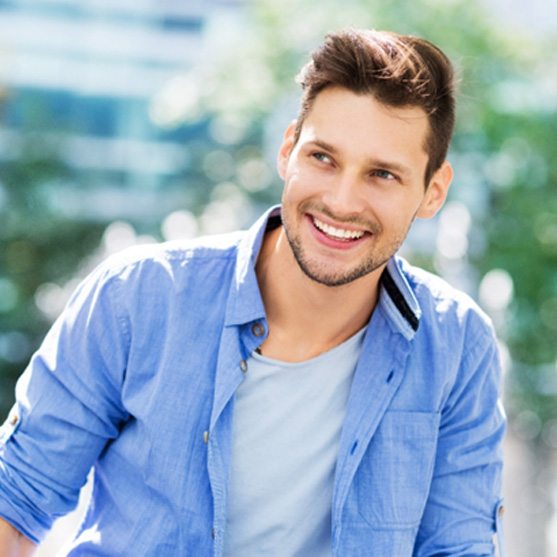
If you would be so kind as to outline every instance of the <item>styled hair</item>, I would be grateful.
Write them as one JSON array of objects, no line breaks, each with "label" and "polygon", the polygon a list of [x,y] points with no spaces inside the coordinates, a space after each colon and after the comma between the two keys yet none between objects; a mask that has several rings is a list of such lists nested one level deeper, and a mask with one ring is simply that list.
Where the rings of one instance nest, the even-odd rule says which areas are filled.
[{"label": "styled hair", "polygon": [[358,94],[370,94],[383,104],[395,107],[418,107],[424,109],[429,121],[429,130],[424,148],[429,157],[424,179],[427,187],[432,176],[441,166],[446,158],[455,123],[455,74],[450,59],[436,46],[423,38],[382,31],[351,29],[327,35],[323,44],[313,51],[311,59],[302,69],[297,78],[303,89],[301,104],[294,139],[298,141],[304,121],[308,115],[318,94],[327,87],[338,86]]}]

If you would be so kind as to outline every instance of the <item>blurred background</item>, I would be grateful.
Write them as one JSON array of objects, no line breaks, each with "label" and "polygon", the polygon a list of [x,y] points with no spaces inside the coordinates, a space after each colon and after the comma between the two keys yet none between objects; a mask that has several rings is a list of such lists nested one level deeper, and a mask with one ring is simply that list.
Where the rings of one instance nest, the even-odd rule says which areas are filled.
[{"label": "blurred background", "polygon": [[[505,371],[505,402],[510,422],[506,446],[505,482],[507,547],[509,557],[551,557],[557,553],[557,4],[540,0],[491,0],[481,3],[474,0],[343,0],[341,9],[334,0],[258,0],[253,2],[226,0],[0,0],[0,415],[5,416],[14,400],[14,383],[79,280],[106,256],[130,245],[208,234],[249,226],[266,206],[279,200],[281,187],[273,162],[284,128],[296,114],[299,91],[293,79],[311,49],[321,41],[325,32],[347,26],[383,28],[424,36],[440,45],[455,62],[461,77],[458,126],[450,156],[457,173],[449,202],[437,219],[417,224],[403,254],[472,294],[492,316],[499,332]],[[42,557],[52,557],[79,517],[63,519],[41,549]]]}]

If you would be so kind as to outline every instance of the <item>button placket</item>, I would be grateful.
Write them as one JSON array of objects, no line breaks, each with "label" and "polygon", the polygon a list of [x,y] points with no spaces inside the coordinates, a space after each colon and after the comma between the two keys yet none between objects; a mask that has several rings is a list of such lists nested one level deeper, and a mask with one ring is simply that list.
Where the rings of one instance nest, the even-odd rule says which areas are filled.
[{"label": "button placket", "polygon": [[495,528],[496,532],[497,544],[498,553],[499,557],[505,557],[506,553],[505,550],[504,537],[503,524],[503,520],[505,512],[505,508],[502,500],[496,505],[495,516]]},{"label": "button placket", "polygon": [[253,335],[257,337],[262,337],[265,333],[265,327],[261,322],[257,322],[252,325],[251,330]]}]

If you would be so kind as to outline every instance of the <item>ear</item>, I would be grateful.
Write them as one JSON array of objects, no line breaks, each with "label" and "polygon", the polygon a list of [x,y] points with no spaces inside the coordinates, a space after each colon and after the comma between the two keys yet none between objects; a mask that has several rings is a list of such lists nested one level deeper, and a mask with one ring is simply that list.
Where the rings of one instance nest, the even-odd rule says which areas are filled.
[{"label": "ear", "polygon": [[417,212],[417,216],[421,218],[431,218],[436,215],[443,205],[446,199],[454,174],[452,167],[448,161],[445,161],[439,169],[435,172],[430,181],[421,204]]},{"label": "ear", "polygon": [[290,154],[294,146],[294,138],[297,121],[293,120],[286,129],[283,138],[283,140],[279,149],[277,159],[277,168],[280,176],[284,181],[286,174],[286,170]]}]

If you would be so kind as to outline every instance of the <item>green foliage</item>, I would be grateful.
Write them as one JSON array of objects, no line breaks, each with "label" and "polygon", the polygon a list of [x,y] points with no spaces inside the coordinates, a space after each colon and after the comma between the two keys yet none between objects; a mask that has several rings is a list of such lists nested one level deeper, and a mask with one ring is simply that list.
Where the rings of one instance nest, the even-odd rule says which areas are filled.
[{"label": "green foliage", "polygon": [[[557,129],[557,105],[553,95],[546,93],[548,76],[557,74],[557,59],[546,54],[556,50],[547,41],[536,43],[522,30],[508,28],[484,11],[479,2],[458,0],[398,0],[391,2],[372,0],[347,0],[340,5],[332,0],[293,0],[282,2],[261,0],[252,4],[250,32],[241,46],[231,54],[226,67],[237,67],[236,62],[265,69],[260,73],[269,85],[256,110],[249,111],[249,100],[243,108],[255,124],[274,112],[284,98],[296,94],[292,78],[307,59],[308,52],[320,42],[326,32],[344,27],[367,27],[420,35],[440,45],[454,61],[460,76],[460,90],[458,123],[451,157],[464,161],[472,180],[457,175],[453,194],[464,199],[471,195],[485,199],[482,210],[473,213],[472,233],[477,247],[469,255],[480,279],[492,269],[504,269],[513,278],[514,296],[500,332],[509,349],[513,362],[507,384],[508,398],[512,415],[525,410],[537,414],[543,423],[557,418],[557,144],[554,140]],[[230,83],[250,79],[241,69],[225,80],[221,95],[234,88]],[[549,84],[549,91],[554,91],[554,81]]]},{"label": "green foliage", "polygon": [[0,219],[2,223],[0,230],[0,343],[0,413],[4,415],[13,401],[13,384],[49,326],[50,320],[39,311],[35,302],[36,290],[43,284],[65,281],[74,273],[79,261],[97,245],[101,230],[99,225],[66,219],[51,208],[44,194],[44,188],[53,181],[68,178],[69,172],[55,152],[36,137],[30,136],[24,143],[17,157],[3,163],[0,169]]},{"label": "green foliage", "polygon": [[[557,75],[557,49],[548,41],[536,43],[522,31],[509,28],[482,10],[479,0],[347,0],[340,4],[335,0],[259,0],[249,5],[247,28],[238,44],[223,53],[217,70],[203,68],[196,117],[184,116],[186,127],[200,126],[203,132],[187,146],[191,158],[180,179],[188,188],[184,195],[189,209],[199,216],[211,203],[229,204],[240,196],[255,207],[278,201],[281,186],[274,170],[274,153],[283,128],[296,114],[298,90],[293,77],[326,32],[348,26],[376,28],[421,35],[440,45],[455,62],[461,78],[458,121],[451,157],[458,167],[453,196],[468,201],[482,198],[480,205],[471,207],[473,219],[470,258],[479,279],[492,269],[504,269],[513,279],[514,297],[502,323],[501,334],[509,348],[513,363],[507,382],[511,413],[534,415],[547,424],[557,418],[557,188],[557,109],[551,77]],[[54,147],[32,141],[24,149],[20,158],[2,166],[0,178],[0,245],[0,378],[11,383],[48,325],[33,301],[40,284],[63,280],[71,275],[81,258],[97,245],[104,223],[77,222],[61,215],[59,209],[50,205],[45,192],[61,180],[73,180]],[[23,347],[13,361],[1,360],[2,344],[11,333],[23,333],[7,340]],[[417,254],[421,264],[433,266],[432,254]],[[0,405],[6,410],[8,389],[0,387]]]}]

